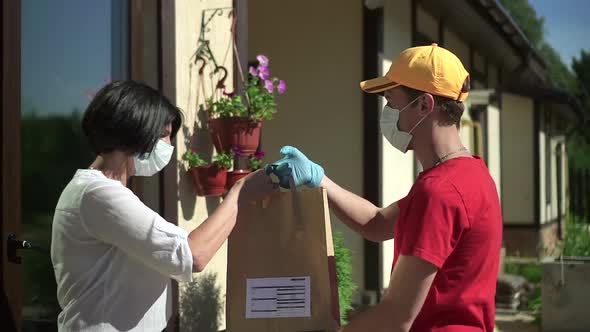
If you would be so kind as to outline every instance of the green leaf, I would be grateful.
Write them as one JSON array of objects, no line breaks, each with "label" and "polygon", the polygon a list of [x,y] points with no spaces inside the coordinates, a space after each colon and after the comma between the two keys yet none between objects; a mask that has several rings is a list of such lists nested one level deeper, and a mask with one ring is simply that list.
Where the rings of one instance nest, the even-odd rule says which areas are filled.
[{"label": "green leaf", "polygon": [[352,307],[352,296],[357,288],[356,284],[352,281],[352,262],[350,252],[350,250],[344,246],[342,235],[336,232],[333,235],[334,253],[336,264],[336,271],[337,275],[341,322],[344,326],[346,322],[346,316],[348,312]]},{"label": "green leaf", "polygon": [[233,155],[230,153],[221,153],[223,154],[218,154],[213,157],[212,163],[218,167],[222,168],[229,169],[232,167],[233,163]]},{"label": "green leaf", "polygon": [[190,168],[207,165],[208,163],[204,160],[196,153],[190,150],[187,150],[183,156],[183,159],[187,160],[189,167]]}]

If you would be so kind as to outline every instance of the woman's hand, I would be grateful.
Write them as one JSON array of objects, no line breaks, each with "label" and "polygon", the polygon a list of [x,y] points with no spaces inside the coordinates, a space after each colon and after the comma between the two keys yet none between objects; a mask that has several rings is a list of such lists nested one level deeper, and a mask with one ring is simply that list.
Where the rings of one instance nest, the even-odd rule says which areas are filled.
[{"label": "woman's hand", "polygon": [[258,170],[239,180],[236,183],[232,188],[231,191],[235,190],[239,191],[238,203],[242,204],[261,199],[271,194],[271,193],[280,191],[278,183],[273,183],[272,178],[263,171],[265,170]]}]

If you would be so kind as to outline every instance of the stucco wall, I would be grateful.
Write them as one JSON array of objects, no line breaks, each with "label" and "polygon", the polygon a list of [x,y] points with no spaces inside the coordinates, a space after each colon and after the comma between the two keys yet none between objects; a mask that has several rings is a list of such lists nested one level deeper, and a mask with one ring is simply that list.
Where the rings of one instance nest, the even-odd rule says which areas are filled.
[{"label": "stucco wall", "polygon": [[[409,191],[414,181],[414,154],[411,150],[404,155],[394,148],[380,135],[382,142],[381,187],[382,205],[386,206],[404,197]],[[381,65],[382,74],[386,73],[392,62],[401,51],[411,46],[411,2],[407,0],[385,2],[384,11],[384,52]],[[394,252],[393,239],[382,243],[381,254],[381,272],[382,288],[388,287]]]},{"label": "stucco wall", "polygon": [[496,185],[499,196],[501,197],[501,188],[502,184],[501,179],[502,170],[501,167],[501,148],[500,125],[500,111],[498,107],[491,105],[487,106],[487,137],[488,167]]},{"label": "stucco wall", "polygon": [[[198,67],[193,64],[194,60],[193,56],[197,48],[203,10],[207,9],[232,6],[232,0],[176,0],[175,5],[175,22],[176,38],[175,42],[176,86],[176,98],[177,104],[184,112],[185,119],[184,126],[179,132],[177,138],[177,153],[179,160],[179,180],[178,187],[180,199],[178,206],[178,221],[180,226],[188,231],[194,229],[208,217],[213,212],[220,202],[221,198],[211,198],[197,197],[190,178],[186,173],[186,163],[180,158],[189,147],[197,148],[202,156],[208,160],[214,152],[208,131],[202,127],[204,119],[202,115],[197,114],[198,104],[202,104],[205,99],[199,84],[204,83],[207,96],[211,96],[212,90],[211,78],[212,64],[205,67],[204,79],[199,78]],[[232,79],[232,69],[233,65],[231,53],[226,53],[230,42],[230,31],[231,22],[226,10],[222,16],[215,16],[207,26],[211,29],[204,37],[210,41],[211,49],[219,64],[225,66],[229,72],[226,84],[230,90],[233,85]],[[193,275],[198,279],[204,273],[212,273],[216,275],[216,282],[221,291],[221,298],[225,302],[225,296],[227,253],[227,247],[225,243],[201,274]],[[221,328],[225,328],[225,316],[222,312]],[[185,292],[183,285],[180,286],[181,295]],[[209,11],[205,14],[207,19],[213,12]]]},{"label": "stucco wall", "polygon": [[428,12],[424,10],[422,6],[418,5],[416,10],[417,30],[419,33],[423,34],[433,41],[438,41],[439,37],[439,23],[438,19],[433,16]]},{"label": "stucco wall", "polygon": [[[266,161],[271,162],[280,158],[279,150],[284,144],[298,147],[311,159],[322,165],[330,178],[345,188],[359,195],[363,195],[363,123],[362,92],[358,86],[362,78],[362,32],[362,3],[353,1],[284,1],[258,0],[249,2],[249,60],[255,60],[257,54],[264,54],[270,58],[270,75],[286,80],[287,92],[278,99],[278,112],[273,120],[265,122],[263,126],[262,145],[267,154]],[[362,291],[364,287],[364,240],[341,223],[332,215],[333,228],[344,235],[345,245],[352,250],[353,278]]]},{"label": "stucco wall", "polygon": [[533,99],[505,93],[502,97],[502,113],[501,121],[503,138],[501,155],[502,173],[502,193],[503,215],[505,224],[532,224],[534,220],[534,202],[536,198],[534,194],[534,169],[535,165],[533,159],[534,155],[533,136]]},{"label": "stucco wall", "polygon": [[454,53],[462,62],[464,66],[469,73],[471,71],[470,64],[470,60],[469,53],[470,55],[469,45],[462,40],[456,33],[448,28],[445,28],[444,33],[444,47]]}]

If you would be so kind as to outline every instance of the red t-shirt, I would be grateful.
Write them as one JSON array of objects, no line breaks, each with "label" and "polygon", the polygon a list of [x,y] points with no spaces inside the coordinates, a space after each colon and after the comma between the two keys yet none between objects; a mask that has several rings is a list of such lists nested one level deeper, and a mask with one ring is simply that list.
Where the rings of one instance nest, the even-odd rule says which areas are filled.
[{"label": "red t-shirt", "polygon": [[502,217],[499,199],[495,184],[484,162],[479,158],[460,157],[449,160],[420,174],[417,180],[406,197],[399,201],[400,212],[394,229],[394,267],[400,254],[415,256],[431,263],[438,267],[438,271],[422,308],[412,326],[411,331],[451,331],[455,332],[468,331],[493,331],[495,315],[495,295],[502,236]]}]

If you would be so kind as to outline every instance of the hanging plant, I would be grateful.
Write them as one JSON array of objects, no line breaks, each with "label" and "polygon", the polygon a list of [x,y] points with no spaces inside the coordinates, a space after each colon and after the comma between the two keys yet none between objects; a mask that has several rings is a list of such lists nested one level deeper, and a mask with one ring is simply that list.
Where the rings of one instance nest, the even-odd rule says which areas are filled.
[{"label": "hanging plant", "polygon": [[226,151],[233,147],[238,147],[242,153],[238,157],[249,156],[257,150],[260,138],[260,132],[263,121],[272,119],[277,110],[276,96],[286,93],[286,82],[277,78],[270,78],[269,59],[263,55],[257,55],[258,66],[249,68],[245,85],[244,97],[237,95],[229,94],[224,92],[223,96],[216,100],[212,97],[208,101],[206,110],[209,118],[209,127],[213,142],[217,149],[221,151]]},{"label": "hanging plant", "polygon": [[187,172],[191,177],[196,190],[199,196],[218,196],[224,193],[227,180],[227,170],[232,167],[233,159],[231,154],[227,153],[219,154],[213,157],[212,163],[208,163],[200,157],[197,150],[191,149],[186,152],[183,157],[188,163],[189,168]]}]

